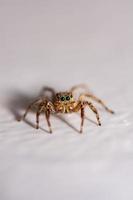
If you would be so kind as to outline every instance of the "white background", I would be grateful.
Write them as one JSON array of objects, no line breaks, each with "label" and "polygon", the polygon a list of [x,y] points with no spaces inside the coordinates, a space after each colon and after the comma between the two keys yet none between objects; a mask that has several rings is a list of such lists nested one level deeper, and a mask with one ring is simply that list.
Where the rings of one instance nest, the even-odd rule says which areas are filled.
[{"label": "white background", "polygon": [[[85,200],[133,200],[133,82],[133,0],[127,0],[38,0],[0,0],[0,200],[7,200]],[[80,116],[74,114],[62,116],[68,123],[55,117],[51,117],[51,121],[54,133],[51,135],[47,133],[48,128],[45,121],[42,116],[40,124],[41,129],[37,130],[32,127],[35,122],[35,113],[30,113],[27,117],[27,122],[17,123],[16,116],[23,113],[26,106],[34,97],[38,95],[43,86],[49,86],[54,87],[57,91],[68,90],[72,86],[79,83],[86,83],[99,96],[106,101],[108,105],[116,111],[116,115],[110,115],[98,106],[99,111],[102,123],[102,127],[98,127],[89,120],[85,120],[84,134],[79,134],[77,130],[80,128]],[[89,115],[87,110],[87,116],[95,121],[94,115]]]}]

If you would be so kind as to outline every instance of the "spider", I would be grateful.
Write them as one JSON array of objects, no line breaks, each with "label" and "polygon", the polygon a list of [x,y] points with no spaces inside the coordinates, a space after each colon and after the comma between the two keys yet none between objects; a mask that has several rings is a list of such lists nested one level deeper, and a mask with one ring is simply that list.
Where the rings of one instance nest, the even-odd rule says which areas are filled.
[{"label": "spider", "polygon": [[41,113],[44,113],[46,118],[49,129],[49,132],[52,133],[52,130],[50,120],[50,114],[54,113],[58,114],[59,113],[70,113],[79,112],[79,110],[81,114],[81,118],[80,133],[84,132],[83,131],[83,128],[85,116],[85,112],[84,111],[86,107],[90,108],[95,115],[99,126],[101,126],[101,124],[99,114],[96,108],[91,101],[88,100],[91,99],[98,103],[102,105],[105,110],[112,114],[114,114],[114,111],[108,108],[103,101],[94,95],[93,94],[93,93],[87,90],[87,92],[83,93],[80,94],[77,100],[74,97],[74,93],[77,89],[82,88],[86,89],[88,87],[85,85],[78,85],[71,88],[70,91],[64,92],[54,93],[56,92],[52,89],[48,89],[52,92],[54,98],[50,99],[46,96],[41,96],[30,104],[27,108],[24,114],[20,120],[25,118],[30,109],[36,108],[36,129],[40,128],[39,127],[39,117]]}]

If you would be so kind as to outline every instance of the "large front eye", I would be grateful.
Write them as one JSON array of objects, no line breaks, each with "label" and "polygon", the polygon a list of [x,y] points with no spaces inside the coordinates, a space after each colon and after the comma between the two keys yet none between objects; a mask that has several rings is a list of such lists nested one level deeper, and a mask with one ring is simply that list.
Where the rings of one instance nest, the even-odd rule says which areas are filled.
[{"label": "large front eye", "polygon": [[69,101],[70,100],[70,96],[66,96],[66,100]]},{"label": "large front eye", "polygon": [[61,101],[65,101],[65,97],[63,95],[61,98]]}]

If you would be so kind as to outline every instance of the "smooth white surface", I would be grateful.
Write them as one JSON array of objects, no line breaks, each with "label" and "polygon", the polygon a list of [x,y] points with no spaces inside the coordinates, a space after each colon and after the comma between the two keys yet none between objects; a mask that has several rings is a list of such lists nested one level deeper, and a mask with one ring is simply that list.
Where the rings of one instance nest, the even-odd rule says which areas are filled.
[{"label": "smooth white surface", "polygon": [[[125,0],[111,0],[107,1],[89,0],[75,1],[71,0],[28,1],[16,0],[0,0],[0,200],[70,200],[133,200],[133,82],[133,1]],[[98,106],[102,122],[102,127],[98,127],[86,119],[83,134],[78,134],[77,130],[80,125],[80,117],[77,115],[71,115],[63,116],[69,124],[64,123],[63,121],[55,117],[51,118],[54,133],[51,135],[47,133],[48,128],[45,121],[42,116],[39,130],[34,129],[29,123],[35,124],[35,116],[33,112],[27,116],[28,124],[24,122],[18,123],[15,118],[16,114],[23,113],[25,107],[40,91],[43,86],[53,86],[57,91],[69,89],[71,86],[83,82],[87,83],[96,94],[106,101],[108,105],[116,111],[116,115],[113,116],[105,112]],[[96,119],[87,112],[88,117],[94,120]]]}]

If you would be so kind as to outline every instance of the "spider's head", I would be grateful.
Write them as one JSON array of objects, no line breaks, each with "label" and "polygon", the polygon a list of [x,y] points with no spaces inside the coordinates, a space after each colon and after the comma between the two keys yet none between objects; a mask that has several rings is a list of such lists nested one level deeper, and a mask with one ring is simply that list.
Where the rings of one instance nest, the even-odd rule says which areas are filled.
[{"label": "spider's head", "polygon": [[59,92],[61,93],[57,93],[56,96],[56,100],[62,103],[68,103],[73,101],[73,96],[71,92]]}]

